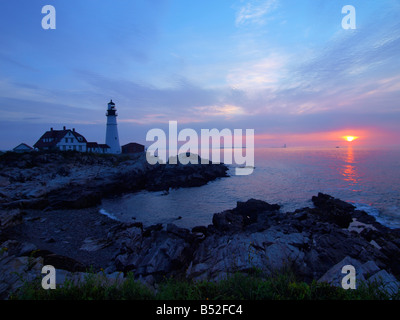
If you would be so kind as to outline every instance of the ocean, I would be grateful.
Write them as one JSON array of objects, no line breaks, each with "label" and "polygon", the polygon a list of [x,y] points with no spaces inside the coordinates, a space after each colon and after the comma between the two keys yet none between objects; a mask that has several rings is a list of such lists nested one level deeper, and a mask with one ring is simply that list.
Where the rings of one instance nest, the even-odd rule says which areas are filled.
[{"label": "ocean", "polygon": [[210,182],[205,186],[172,190],[168,193],[144,191],[114,199],[104,199],[101,205],[101,212],[121,221],[130,222],[141,222],[146,226],[158,223],[174,223],[179,226],[189,228],[200,225],[212,224],[212,214],[236,207],[236,201],[245,201],[251,198],[281,205],[281,212],[289,212],[299,208],[313,206],[311,198],[320,191],[348,202],[374,216],[381,223],[392,228],[400,228],[400,148],[370,148],[344,147],[342,148],[260,148],[255,150],[255,168],[252,174],[247,176],[235,176],[233,164],[228,171],[229,177]]}]

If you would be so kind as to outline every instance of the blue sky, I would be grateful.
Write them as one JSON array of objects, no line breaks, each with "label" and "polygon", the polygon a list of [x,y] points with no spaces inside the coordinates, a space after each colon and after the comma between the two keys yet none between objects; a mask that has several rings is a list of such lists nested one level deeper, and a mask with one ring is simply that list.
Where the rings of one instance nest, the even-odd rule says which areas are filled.
[{"label": "blue sky", "polygon": [[[106,103],[112,98],[117,105],[120,140],[122,144],[134,141],[146,144],[145,137],[150,128],[166,128],[169,120],[177,120],[179,128],[250,128],[256,131],[256,146],[322,144],[336,143],[342,133],[359,135],[361,144],[398,144],[400,133],[400,58],[400,0],[373,1],[369,0],[228,0],[208,1],[174,0],[78,0],[3,0],[0,4],[0,130],[1,136],[0,149],[10,149],[22,142],[33,145],[43,132],[51,128],[73,127],[91,141],[105,142]],[[56,8],[56,30],[43,30],[41,9],[48,3]],[[357,30],[342,29],[342,7],[349,4],[356,8]]]}]

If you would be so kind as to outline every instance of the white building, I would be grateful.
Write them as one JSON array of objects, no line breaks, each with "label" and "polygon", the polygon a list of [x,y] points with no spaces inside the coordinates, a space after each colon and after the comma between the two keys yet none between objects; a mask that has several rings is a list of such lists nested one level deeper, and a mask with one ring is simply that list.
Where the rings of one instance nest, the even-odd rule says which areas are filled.
[{"label": "white building", "polygon": [[75,128],[71,129],[67,129],[64,125],[63,130],[54,130],[51,127],[50,131],[46,131],[34,145],[34,148],[41,150],[62,150],[60,151],[74,150],[82,152],[87,152],[87,142],[84,136],[75,131]]},{"label": "white building", "polygon": [[115,105],[115,104],[112,100],[108,103],[108,107],[106,115],[107,117],[106,135],[106,139],[105,143],[110,147],[110,153],[117,154],[121,153],[121,149],[119,141],[117,123],[117,115]]},{"label": "white building", "polygon": [[[121,154],[121,148],[119,141],[117,123],[117,116],[115,104],[112,100],[108,103],[108,107],[106,115],[107,117],[106,136],[106,144],[99,144],[96,142],[87,142],[84,136],[75,131],[74,127],[71,131],[64,126],[62,130],[54,130],[51,127],[50,131],[46,131],[34,145],[34,148],[40,150],[52,150],[89,152],[98,153],[106,153]],[[19,148],[23,148],[25,146],[20,145]]]}]

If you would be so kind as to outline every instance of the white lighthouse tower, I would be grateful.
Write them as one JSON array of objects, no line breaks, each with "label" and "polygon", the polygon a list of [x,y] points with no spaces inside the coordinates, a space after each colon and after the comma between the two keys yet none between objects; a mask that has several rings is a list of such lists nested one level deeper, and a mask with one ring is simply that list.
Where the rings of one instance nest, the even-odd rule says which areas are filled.
[{"label": "white lighthouse tower", "polygon": [[107,117],[106,138],[106,143],[110,148],[110,153],[114,154],[118,154],[121,153],[121,148],[119,142],[117,123],[117,115],[115,105],[115,104],[112,100],[108,103],[108,107],[106,115]]}]

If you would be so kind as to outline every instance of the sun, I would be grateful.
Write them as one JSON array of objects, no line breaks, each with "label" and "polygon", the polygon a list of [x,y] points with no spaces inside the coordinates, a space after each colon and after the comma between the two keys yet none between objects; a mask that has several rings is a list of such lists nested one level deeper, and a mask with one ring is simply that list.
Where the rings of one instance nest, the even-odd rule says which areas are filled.
[{"label": "sun", "polygon": [[343,138],[349,142],[351,142],[359,138],[360,137],[352,136],[344,136]]}]

